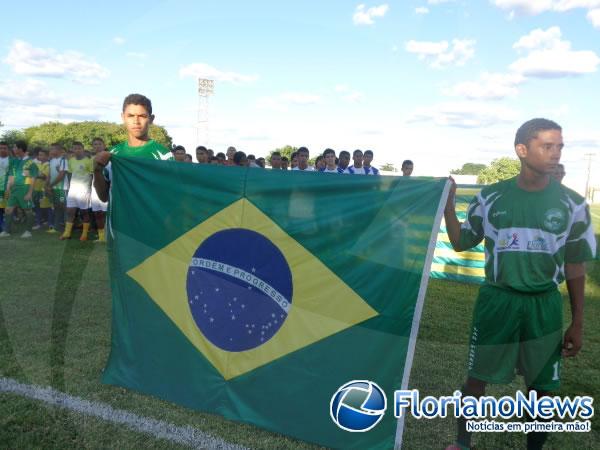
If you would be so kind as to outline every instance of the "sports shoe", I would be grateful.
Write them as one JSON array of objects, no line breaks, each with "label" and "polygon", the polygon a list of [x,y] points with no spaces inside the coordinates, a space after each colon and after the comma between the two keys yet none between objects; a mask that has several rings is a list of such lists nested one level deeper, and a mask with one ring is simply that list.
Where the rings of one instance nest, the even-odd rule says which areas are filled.
[{"label": "sports shoe", "polygon": [[27,231],[26,231],[22,233],[21,238],[31,238],[32,236],[31,232]]},{"label": "sports shoe", "polygon": [[60,237],[59,235],[59,240],[70,240],[71,238],[70,234],[69,236],[61,235]]},{"label": "sports shoe", "polygon": [[34,225],[32,228],[32,230],[39,230],[41,227],[41,225]]},{"label": "sports shoe", "polygon": [[0,234],[0,238],[9,237],[11,236],[10,233],[6,232],[7,231],[2,231]]},{"label": "sports shoe", "polygon": [[48,229],[46,232],[52,234],[54,234],[58,232],[53,228]]}]

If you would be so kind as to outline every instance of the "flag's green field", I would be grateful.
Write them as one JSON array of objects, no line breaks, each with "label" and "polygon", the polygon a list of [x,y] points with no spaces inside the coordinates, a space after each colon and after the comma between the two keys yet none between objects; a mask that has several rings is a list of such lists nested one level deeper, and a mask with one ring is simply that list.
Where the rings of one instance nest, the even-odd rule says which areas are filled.
[{"label": "flag's green field", "polygon": [[[250,426],[231,422],[212,414],[194,412],[160,400],[99,383],[100,375],[109,353],[111,305],[108,279],[106,249],[103,245],[76,241],[61,242],[53,235],[36,231],[33,239],[24,240],[14,237],[0,241],[0,257],[2,262],[0,298],[0,376],[12,378],[24,383],[46,386],[89,400],[101,402],[145,416],[180,425],[189,425],[227,441],[253,448],[276,449],[315,448],[311,445]],[[410,387],[420,389],[423,395],[448,395],[461,386],[465,373],[469,323],[477,287],[442,281],[432,281],[427,295],[412,372]],[[173,448],[177,445],[109,423],[10,394],[0,394],[0,448]],[[600,263],[590,268],[588,278],[584,348],[578,357],[564,362],[562,395],[584,394],[600,397]],[[416,449],[439,449],[452,442],[455,435],[455,421],[450,419],[407,420],[403,448]],[[600,448],[600,420],[594,419],[592,432],[552,435],[546,448],[588,449]],[[478,449],[524,449],[524,434],[477,434],[473,440]],[[515,390],[524,387],[518,378],[511,386],[494,386],[489,392],[494,395],[514,395]],[[565,323],[569,316],[568,302],[565,298]],[[600,217],[600,207],[593,210]]]}]

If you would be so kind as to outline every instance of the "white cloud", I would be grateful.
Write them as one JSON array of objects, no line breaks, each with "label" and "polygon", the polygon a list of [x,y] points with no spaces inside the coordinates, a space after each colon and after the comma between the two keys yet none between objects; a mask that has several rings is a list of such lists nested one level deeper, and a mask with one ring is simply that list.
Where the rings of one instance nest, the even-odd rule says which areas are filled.
[{"label": "white cloud", "polygon": [[60,53],[53,49],[36,48],[24,41],[16,40],[11,47],[7,56],[3,61],[11,67],[15,73],[23,75],[42,76],[64,78],[68,78],[81,83],[95,83],[104,78],[108,77],[110,73],[107,69],[78,52],[72,51],[68,51]]},{"label": "white cloud", "polygon": [[317,104],[321,102],[321,97],[315,94],[292,92],[286,92],[277,96],[271,97],[264,97],[259,99],[256,104],[256,108],[271,110],[281,112],[285,112],[289,110],[290,106],[296,105],[297,106],[304,106]]},{"label": "white cloud", "polygon": [[594,27],[600,29],[600,8],[590,10],[587,15],[587,19],[591,22]]},{"label": "white cloud", "polygon": [[389,4],[384,4],[366,9],[366,6],[363,4],[359,4],[356,8],[353,17],[353,23],[356,25],[374,25],[374,18],[379,17],[384,17],[389,9]]},{"label": "white cloud", "polygon": [[461,66],[474,56],[475,50],[474,51],[475,41],[466,39],[453,39],[451,48],[447,41],[432,42],[424,41],[417,41],[411,40],[406,43],[405,48],[409,53],[417,54],[420,60],[428,61],[433,68],[441,68],[452,65],[457,66]]},{"label": "white cloud", "polygon": [[415,8],[415,13],[417,14],[424,15],[429,13],[429,9],[426,7],[419,7]]},{"label": "white cloud", "polygon": [[229,82],[235,84],[244,84],[253,82],[258,79],[258,75],[245,75],[232,72],[224,72],[204,63],[194,63],[181,67],[179,73],[180,77],[205,78],[223,82]]},{"label": "white cloud", "polygon": [[510,11],[511,15],[537,15],[548,11],[563,12],[578,8],[589,9],[600,7],[600,0],[492,0],[493,4],[502,9]]},{"label": "white cloud", "polygon": [[519,74],[513,74],[489,73],[485,72],[481,76],[479,81],[470,81],[458,83],[449,88],[443,90],[444,94],[450,96],[460,96],[472,100],[480,99],[483,100],[497,100],[516,95],[518,92],[517,86],[525,81],[525,77]]},{"label": "white cloud", "polygon": [[30,78],[20,80],[0,80],[0,114],[6,126],[15,128],[27,126],[53,120],[67,121],[99,119],[118,115],[119,107],[119,101],[115,99],[101,99],[89,97],[85,98],[68,94],[58,94],[49,89],[48,85],[42,81]]},{"label": "white cloud", "polygon": [[114,44],[119,45],[123,45],[126,41],[125,39],[119,36],[117,36],[112,39],[112,40]]},{"label": "white cloud", "polygon": [[339,85],[335,86],[334,91],[341,94],[341,98],[349,103],[358,103],[364,99],[364,94],[361,92],[353,90],[349,86],[344,84]]},{"label": "white cloud", "polygon": [[509,66],[512,71],[525,76],[543,78],[550,78],[570,76],[596,72],[600,62],[600,58],[594,51],[575,51],[571,49],[571,42],[560,39],[562,35],[559,27],[552,27],[547,30],[536,29],[520,39],[513,47],[518,50],[528,51],[527,55],[519,59]]},{"label": "white cloud", "polygon": [[475,102],[460,102],[456,103],[443,103],[427,107],[417,108],[409,117],[408,122],[432,122],[438,125],[443,126],[463,128],[478,128],[495,126],[502,123],[509,123],[514,122],[517,115],[514,111],[506,107],[498,106]]},{"label": "white cloud", "polygon": [[142,60],[147,58],[147,54],[142,52],[127,52],[126,55],[127,56],[131,58],[136,59]]}]

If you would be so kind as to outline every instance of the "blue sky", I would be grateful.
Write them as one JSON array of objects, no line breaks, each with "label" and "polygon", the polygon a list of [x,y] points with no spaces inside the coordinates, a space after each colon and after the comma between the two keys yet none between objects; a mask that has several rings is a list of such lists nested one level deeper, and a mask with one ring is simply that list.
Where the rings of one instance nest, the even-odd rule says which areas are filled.
[{"label": "blue sky", "polygon": [[[83,6],[74,2],[47,2],[32,8],[23,2],[3,12],[3,28],[0,37],[0,120],[7,128],[19,128],[49,120],[65,121],[95,119],[118,121],[121,98],[131,92],[140,92],[152,98],[157,123],[166,126],[172,136],[192,153],[196,143],[197,77],[215,79],[215,94],[209,99],[209,125],[199,133],[218,152],[230,145],[261,156],[279,145],[307,145],[314,154],[329,146],[337,150],[369,147],[375,151],[375,163],[391,162],[399,165],[404,158],[414,159],[416,175],[442,175],[466,162],[489,163],[493,158],[512,155],[515,128],[530,117],[545,116],[563,124],[566,147],[563,157],[567,170],[566,183],[581,191],[587,167],[583,156],[600,148],[600,131],[596,109],[600,101],[600,0],[484,0],[476,1],[422,0],[365,2],[331,1],[280,2],[204,1],[95,2]],[[600,184],[599,154],[594,165],[595,184]]]}]

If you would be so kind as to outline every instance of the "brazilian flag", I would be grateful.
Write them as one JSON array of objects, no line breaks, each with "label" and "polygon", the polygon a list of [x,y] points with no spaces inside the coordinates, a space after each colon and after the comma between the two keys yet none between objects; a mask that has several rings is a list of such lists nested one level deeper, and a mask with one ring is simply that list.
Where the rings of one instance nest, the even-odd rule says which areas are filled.
[{"label": "brazilian flag", "polygon": [[[219,414],[225,417],[326,446],[359,449],[393,447],[401,438],[402,425],[393,418],[393,390],[407,386],[420,316],[446,191],[446,180],[290,172],[114,157],[111,210],[110,270],[113,299],[112,350],[102,381],[147,393],[195,409]],[[338,389],[353,380],[374,381],[386,393],[388,408],[380,422],[362,434],[343,430],[332,418],[333,399]],[[367,418],[370,402],[355,395],[344,406],[352,414]]]}]

